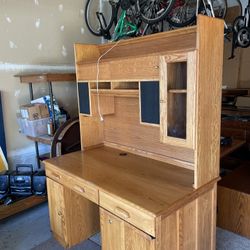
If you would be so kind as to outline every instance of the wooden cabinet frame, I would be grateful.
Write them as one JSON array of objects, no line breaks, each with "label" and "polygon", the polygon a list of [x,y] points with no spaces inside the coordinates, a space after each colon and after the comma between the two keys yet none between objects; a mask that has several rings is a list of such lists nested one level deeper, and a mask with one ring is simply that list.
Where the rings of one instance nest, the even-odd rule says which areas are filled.
[{"label": "wooden cabinet frame", "polygon": [[[197,82],[196,79],[196,58],[197,52],[193,50],[192,52],[172,53],[174,54],[165,55],[160,57],[160,110],[161,122],[160,131],[161,141],[165,143],[181,146],[182,147],[195,148],[195,131],[196,127],[195,120],[195,112],[194,108],[196,103],[195,92]],[[177,95],[182,97],[185,96],[186,98],[186,104],[184,112],[186,117],[185,121],[185,138],[179,138],[172,136],[168,136],[167,134],[169,122],[168,118],[169,116],[168,111],[168,107],[170,103],[169,99],[173,96],[177,96]],[[185,84],[186,86],[182,89],[171,89],[168,83],[171,75],[175,73],[170,70],[169,64],[181,63],[186,62],[186,79],[183,79],[187,82]],[[178,72],[176,74],[180,74],[183,72]],[[175,103],[171,105],[176,105]]]}]

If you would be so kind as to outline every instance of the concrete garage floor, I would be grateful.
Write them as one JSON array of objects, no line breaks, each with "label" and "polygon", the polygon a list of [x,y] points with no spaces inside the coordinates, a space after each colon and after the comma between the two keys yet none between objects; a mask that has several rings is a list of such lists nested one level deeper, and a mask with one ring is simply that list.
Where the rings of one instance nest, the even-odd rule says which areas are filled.
[{"label": "concrete garage floor", "polygon": [[[52,237],[50,230],[48,210],[47,203],[41,205],[5,220],[0,221],[0,250],[64,250]],[[217,228],[217,250],[250,250],[250,240],[240,236],[224,230]],[[99,234],[95,236],[84,242],[70,249],[72,250],[101,250]]]},{"label": "concrete garage floor", "polygon": [[[55,241],[52,236],[50,229],[48,209],[47,203],[43,204],[19,214],[6,219],[0,222],[0,250],[63,250],[64,248]],[[100,250],[100,238],[98,234],[89,240],[82,243],[78,246],[73,247],[72,250]]]}]

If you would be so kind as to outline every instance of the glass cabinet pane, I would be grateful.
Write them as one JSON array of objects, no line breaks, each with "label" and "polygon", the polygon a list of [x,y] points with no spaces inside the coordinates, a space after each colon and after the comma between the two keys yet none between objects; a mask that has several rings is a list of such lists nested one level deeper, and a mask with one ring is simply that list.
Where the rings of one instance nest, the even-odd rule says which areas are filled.
[{"label": "glass cabinet pane", "polygon": [[171,55],[169,54],[161,57],[160,60],[160,135],[162,143],[190,148],[194,148],[194,143],[195,109],[196,97],[195,93],[196,79],[196,51],[190,51]]},{"label": "glass cabinet pane", "polygon": [[169,136],[179,138],[186,139],[186,124],[187,120],[186,113],[186,94],[175,94],[169,93],[168,96],[168,104],[167,121],[168,119],[167,136]]},{"label": "glass cabinet pane", "polygon": [[186,128],[187,116],[186,118],[187,110],[187,99],[186,95],[187,89],[187,61],[179,62],[167,63],[167,103],[168,101],[167,110],[168,108],[167,115],[167,122],[168,120],[167,129],[167,136],[169,136],[177,138],[186,139]]},{"label": "glass cabinet pane", "polygon": [[181,62],[167,63],[167,80],[168,90],[185,90],[187,87],[187,62],[185,61],[183,62]]}]

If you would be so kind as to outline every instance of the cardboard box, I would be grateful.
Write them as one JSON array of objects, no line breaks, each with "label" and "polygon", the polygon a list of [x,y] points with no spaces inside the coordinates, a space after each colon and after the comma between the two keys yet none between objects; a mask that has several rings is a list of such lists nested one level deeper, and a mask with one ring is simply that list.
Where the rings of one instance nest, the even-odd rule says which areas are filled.
[{"label": "cardboard box", "polygon": [[34,120],[45,118],[49,117],[49,112],[48,108],[46,104],[26,104],[28,105],[24,105],[20,106],[20,110],[21,116],[23,119]]}]

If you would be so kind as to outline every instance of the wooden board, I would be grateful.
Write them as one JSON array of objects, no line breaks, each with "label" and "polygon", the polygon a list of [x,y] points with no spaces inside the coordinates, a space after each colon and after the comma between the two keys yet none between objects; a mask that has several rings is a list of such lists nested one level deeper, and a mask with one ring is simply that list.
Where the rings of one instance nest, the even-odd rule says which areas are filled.
[{"label": "wooden board", "polygon": [[210,250],[215,249],[215,228],[216,206],[216,186],[212,187],[214,188],[208,190],[202,195],[198,197],[162,220],[159,224],[159,229],[158,229],[161,233],[160,237],[161,241],[157,241],[158,243],[158,249],[165,250],[177,250],[181,249],[190,250]]},{"label": "wooden board", "polygon": [[1,205],[0,208],[0,220],[6,218],[23,211],[27,209],[40,204],[46,201],[47,201],[47,197],[43,196],[32,196],[28,197],[19,201],[15,202],[8,206]]},{"label": "wooden board", "polygon": [[171,165],[144,157],[129,153],[126,155],[120,155],[123,151],[110,148],[104,146],[99,148],[87,150],[88,151],[71,153],[63,156],[51,159],[45,161],[46,165],[46,169],[54,169],[71,177],[80,181],[83,179],[109,194],[109,193],[128,201],[131,203],[143,208],[151,213],[157,213],[163,210],[166,210],[176,202],[185,197],[193,194],[194,190],[192,186],[193,182],[193,171]]},{"label": "wooden board", "polygon": [[30,74],[21,74],[15,75],[15,77],[19,77],[21,83],[35,83],[54,82],[76,82],[76,74],[74,73],[32,73]]},{"label": "wooden board", "polygon": [[250,207],[250,197],[249,193],[246,193],[229,188],[222,186],[218,186],[218,214],[217,225],[222,228],[233,232],[237,234],[250,238],[250,219],[249,215]]},{"label": "wooden board", "polygon": [[41,136],[35,137],[27,136],[28,139],[33,141],[49,145],[51,145],[52,141],[53,141],[53,137],[48,135],[43,135]]},{"label": "wooden board", "polygon": [[[99,68],[99,78],[98,76],[99,81],[106,81],[112,79],[112,81],[118,80],[123,81],[150,80],[148,79],[154,80],[159,78],[159,57],[154,55],[152,56],[136,57],[128,59],[115,59],[111,61],[106,60],[102,59]],[[97,77],[97,67],[96,63],[89,63],[82,65],[77,65],[77,74],[79,81],[96,81]]]},{"label": "wooden board", "polygon": [[218,184],[218,210],[217,225],[222,228],[228,230],[246,237],[250,238],[250,219],[249,215],[250,207],[250,173],[249,162],[236,169],[231,173],[222,178],[222,179]]},{"label": "wooden board", "polygon": [[100,210],[101,224],[102,246],[102,250],[130,250],[134,249],[139,250],[155,250],[155,240],[145,233],[141,231],[127,223],[105,210],[101,208]]},{"label": "wooden board", "polygon": [[57,240],[65,247],[70,247],[81,242],[82,241],[87,239],[91,236],[99,231],[99,210],[98,206],[82,196],[78,194],[74,191],[51,179],[47,178],[48,199],[49,203],[49,208],[50,222],[51,228]]},{"label": "wooden board", "polygon": [[82,63],[96,63],[100,55],[101,55],[107,51],[111,48],[114,47],[109,53],[104,56],[102,60],[107,59],[113,60],[119,58],[123,58],[134,57],[134,56],[138,57],[147,54],[161,53],[165,51],[174,51],[179,50],[194,49],[196,46],[196,34],[197,28],[198,27],[194,26],[172,31],[163,32],[142,37],[119,41],[114,48],[115,43],[108,43],[101,45],[91,45],[75,44],[75,50],[76,64],[80,65]]},{"label": "wooden board", "polygon": [[221,91],[222,79],[223,48],[224,30],[224,26],[223,21],[208,17],[198,18],[197,42],[198,48],[198,59],[197,63],[198,71],[197,70],[198,78],[196,108],[196,125],[197,127],[195,136],[196,140],[197,149],[195,153],[195,187],[197,188],[211,180],[219,176],[220,142]]},{"label": "wooden board", "polygon": [[192,164],[194,160],[194,153],[192,149],[182,148],[165,144],[160,142],[160,130],[159,126],[148,126],[140,123],[139,99],[135,98],[115,97],[115,114],[111,116],[104,117],[103,125],[104,127],[104,141],[118,145],[125,146],[129,148],[133,148],[135,152],[138,151],[144,151],[146,155],[151,153],[155,154],[155,158],[159,155],[159,158],[166,158],[177,159],[176,162],[181,160],[190,163],[189,167],[192,168]]}]

